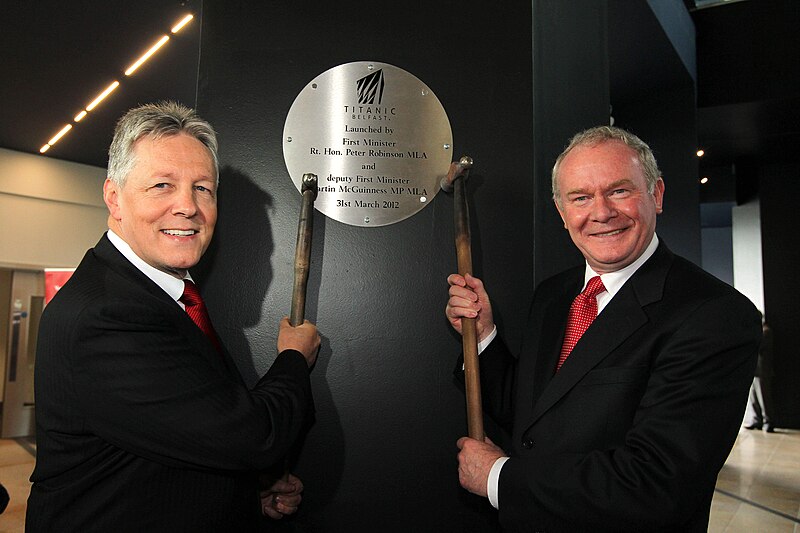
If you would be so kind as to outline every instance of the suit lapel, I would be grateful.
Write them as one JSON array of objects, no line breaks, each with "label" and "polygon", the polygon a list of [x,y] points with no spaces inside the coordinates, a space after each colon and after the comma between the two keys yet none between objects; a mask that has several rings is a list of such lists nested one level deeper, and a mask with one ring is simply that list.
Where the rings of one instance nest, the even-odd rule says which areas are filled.
[{"label": "suit lapel", "polygon": [[[575,386],[579,381],[648,320],[643,307],[661,299],[666,276],[673,256],[662,242],[655,253],[625,284],[582,336],[561,369],[553,376],[557,354],[560,349],[560,343],[541,347],[549,352],[540,352],[536,380],[537,384],[547,383],[535,404],[528,423],[532,424]],[[570,291],[572,295],[564,297],[566,301],[553,308],[564,308],[559,330],[561,334],[548,337],[562,338],[569,306],[580,288]],[[547,369],[544,364],[549,364],[550,380],[546,381]]]},{"label": "suit lapel", "polygon": [[105,234],[93,249],[95,256],[114,272],[123,278],[132,283],[139,289],[145,291],[163,303],[175,303],[169,295],[123,256],[111,242]]},{"label": "suit lapel", "polygon": [[550,302],[545,310],[541,332],[543,332],[537,348],[537,354],[533,386],[533,397],[534,405],[537,400],[540,392],[545,390],[553,377],[564,335],[568,313],[572,301],[581,289],[583,274],[582,268],[580,274],[564,284],[563,291],[561,295]]},{"label": "suit lapel", "polygon": [[156,305],[162,306],[172,319],[177,333],[185,336],[190,344],[218,370],[241,379],[233,361],[227,353],[221,355],[206,336],[189,317],[166,292],[126,259],[108,239],[105,234],[93,249],[96,257],[117,274],[132,284],[139,292],[144,291],[150,296],[157,300]]}]

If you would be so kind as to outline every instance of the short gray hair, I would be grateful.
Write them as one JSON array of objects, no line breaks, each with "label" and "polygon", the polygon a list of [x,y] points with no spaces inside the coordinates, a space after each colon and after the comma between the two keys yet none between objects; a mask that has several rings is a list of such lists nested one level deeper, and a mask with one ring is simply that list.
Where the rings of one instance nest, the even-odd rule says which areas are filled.
[{"label": "short gray hair", "polygon": [[135,142],[146,135],[155,139],[185,133],[190,135],[199,141],[208,149],[213,161],[216,181],[219,177],[218,148],[216,133],[210,124],[198,116],[193,109],[172,101],[141,105],[130,110],[120,118],[116,126],[113,139],[109,149],[108,178],[118,185],[123,186],[128,175],[133,169],[136,163],[136,155],[133,149]]},{"label": "short gray hair", "polygon": [[611,141],[618,141],[624,143],[635,151],[639,162],[643,169],[647,186],[647,190],[650,195],[654,192],[656,183],[661,176],[654,154],[648,145],[634,134],[620,128],[609,126],[598,126],[583,131],[573,136],[565,150],[559,155],[552,169],[551,186],[554,200],[560,205],[558,178],[559,169],[563,160],[570,151],[579,146],[594,146]]}]

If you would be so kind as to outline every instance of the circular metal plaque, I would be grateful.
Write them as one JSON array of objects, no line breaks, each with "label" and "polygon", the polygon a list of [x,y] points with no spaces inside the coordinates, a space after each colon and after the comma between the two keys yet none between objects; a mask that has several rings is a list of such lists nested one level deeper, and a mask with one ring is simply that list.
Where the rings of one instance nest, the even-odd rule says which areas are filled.
[{"label": "circular metal plaque", "polygon": [[284,126],[283,149],[288,172],[298,190],[302,189],[303,174],[312,173],[318,175],[318,194],[314,207],[329,217],[353,226],[381,226],[395,223],[414,215],[430,203],[440,188],[440,181],[447,174],[452,156],[452,133],[447,115],[434,93],[416,77],[397,67],[380,62],[353,62],[334,67],[315,78],[297,96],[289,112]]}]

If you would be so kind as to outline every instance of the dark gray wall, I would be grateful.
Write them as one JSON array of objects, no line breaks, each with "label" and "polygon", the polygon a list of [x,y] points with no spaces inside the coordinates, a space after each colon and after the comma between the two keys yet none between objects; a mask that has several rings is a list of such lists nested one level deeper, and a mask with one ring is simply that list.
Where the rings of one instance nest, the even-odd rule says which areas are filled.
[{"label": "dark gray wall", "polygon": [[578,0],[571,2],[556,0],[534,0],[533,36],[534,102],[533,126],[535,142],[534,156],[536,177],[535,182],[534,225],[534,278],[536,284],[553,275],[582,261],[580,254],[572,244],[553,203],[550,176],[554,160],[566,146],[570,137],[585,128],[609,123],[609,102],[608,11],[605,3],[592,0]]},{"label": "dark gray wall", "polygon": [[[313,77],[339,64],[367,60],[386,62],[413,73],[434,91],[447,112],[453,131],[455,155],[472,155],[476,164],[469,181],[476,273],[485,277],[499,308],[511,308],[532,294],[532,209],[531,58],[530,3],[514,1],[485,10],[476,2],[325,3],[313,2],[278,3],[210,1],[204,3],[199,109],[219,130],[222,167],[218,236],[203,269],[207,273],[204,288],[216,324],[249,381],[264,372],[274,357],[277,321],[289,311],[294,247],[300,198],[284,166],[281,137],[284,122],[294,98]],[[492,507],[458,487],[454,442],[466,433],[463,396],[453,383],[452,371],[460,344],[442,316],[447,296],[446,276],[455,269],[452,198],[440,193],[423,211],[400,223],[371,229],[348,226],[316,213],[307,313],[325,337],[313,380],[318,420],[307,436],[295,470],[306,486],[305,503],[290,525],[304,531],[409,531],[423,520],[427,531],[491,531],[496,521]]]},{"label": "dark gray wall", "polygon": [[759,199],[760,203],[765,316],[773,332],[774,345],[773,364],[774,369],[773,392],[775,424],[779,427],[800,428],[800,395],[798,387],[800,380],[800,350],[794,337],[800,318],[800,311],[797,304],[800,299],[800,289],[794,280],[800,261],[800,236],[793,229],[796,224],[796,211],[787,205],[787,192],[795,187],[800,176],[800,165],[787,163],[771,165],[760,169]]},{"label": "dark gray wall", "polygon": [[[274,358],[277,321],[289,312],[294,248],[300,199],[283,163],[281,130],[293,100],[310,79],[337,65],[370,59],[395,65],[417,76],[434,91],[447,112],[453,131],[455,155],[468,154],[476,160],[469,184],[475,273],[483,278],[491,294],[499,325],[513,347],[520,341],[533,283],[579,261],[549,197],[549,167],[572,133],[607,120],[609,103],[608,18],[606,3],[593,0],[487,3],[471,1],[372,3],[355,1],[278,3],[208,0],[204,2],[198,109],[218,128],[221,144],[220,218],[214,244],[197,271],[215,324],[249,382],[264,372]],[[467,494],[458,486],[455,441],[466,433],[463,395],[453,384],[452,369],[460,344],[442,316],[447,296],[446,276],[455,269],[452,198],[441,193],[425,209],[401,223],[375,228],[351,227],[316,213],[307,316],[318,325],[325,339],[312,379],[318,418],[305,439],[294,469],[307,487],[300,513],[279,527],[300,531],[493,531],[497,516],[486,501]]]},{"label": "dark gray wall", "polygon": [[733,285],[733,263],[732,252],[733,246],[732,227],[705,227],[701,229],[702,251],[702,265],[705,270],[730,285]]}]

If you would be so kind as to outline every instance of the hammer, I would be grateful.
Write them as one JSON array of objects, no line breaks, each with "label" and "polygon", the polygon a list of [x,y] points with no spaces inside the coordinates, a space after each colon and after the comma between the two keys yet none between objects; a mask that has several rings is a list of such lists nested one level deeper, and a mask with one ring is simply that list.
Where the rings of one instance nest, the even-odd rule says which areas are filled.
[{"label": "hammer", "polygon": [[[442,179],[440,186],[446,192],[454,191],[454,206],[455,240],[457,254],[458,270],[459,275],[472,274],[472,263],[469,215],[466,193],[466,181],[473,162],[472,158],[463,155],[458,162],[451,163],[447,176]],[[464,360],[468,430],[469,437],[478,440],[483,441],[485,437],[483,423],[476,327],[475,318],[464,318],[462,320],[462,340]]]},{"label": "hammer", "polygon": [[318,192],[318,177],[310,172],[303,175],[301,192],[303,197],[303,201],[299,218],[294,269],[294,279],[291,308],[289,320],[290,324],[295,327],[304,323],[304,317],[307,283],[310,264],[310,255],[313,232],[313,206]]},{"label": "hammer", "polygon": [[[293,292],[289,320],[291,326],[295,327],[304,324],[305,306],[308,276],[310,267],[310,256],[313,233],[313,207],[318,191],[318,177],[312,173],[303,174],[301,190],[302,196],[302,204],[299,219],[295,255]],[[288,481],[290,472],[291,460],[288,455],[284,460],[284,469],[283,480]],[[291,454],[298,450],[290,450]]]}]

